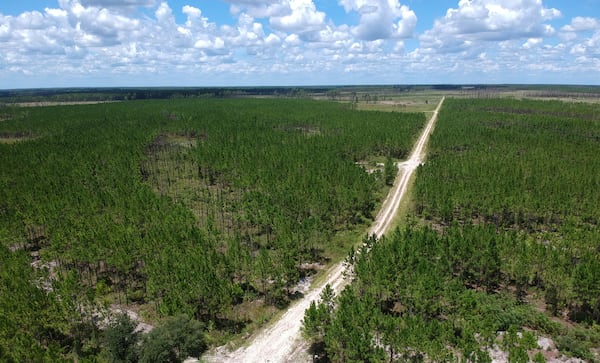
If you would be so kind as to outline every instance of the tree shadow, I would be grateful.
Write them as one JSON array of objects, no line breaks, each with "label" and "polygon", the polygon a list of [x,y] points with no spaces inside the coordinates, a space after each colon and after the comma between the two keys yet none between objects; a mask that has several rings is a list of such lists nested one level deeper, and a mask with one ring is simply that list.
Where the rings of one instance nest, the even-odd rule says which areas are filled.
[{"label": "tree shadow", "polygon": [[312,362],[315,363],[322,363],[329,362],[325,348],[326,348],[325,344],[321,339],[320,341],[314,342],[311,344],[308,350],[312,358]]}]

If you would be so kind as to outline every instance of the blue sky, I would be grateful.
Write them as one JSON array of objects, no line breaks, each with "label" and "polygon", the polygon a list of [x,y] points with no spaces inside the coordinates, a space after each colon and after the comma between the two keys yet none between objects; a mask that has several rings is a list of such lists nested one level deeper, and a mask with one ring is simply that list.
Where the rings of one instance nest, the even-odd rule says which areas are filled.
[{"label": "blue sky", "polygon": [[600,84],[600,0],[260,0],[0,0],[0,89],[15,88],[86,86],[206,86],[290,85],[478,83],[527,83]]}]

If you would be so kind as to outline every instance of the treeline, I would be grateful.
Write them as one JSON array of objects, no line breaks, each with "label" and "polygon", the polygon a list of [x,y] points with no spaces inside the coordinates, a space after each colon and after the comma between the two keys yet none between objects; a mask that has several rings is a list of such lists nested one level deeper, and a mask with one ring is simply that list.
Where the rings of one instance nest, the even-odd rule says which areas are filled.
[{"label": "treeline", "polygon": [[154,99],[189,98],[208,98],[251,97],[262,96],[299,98],[314,95],[323,95],[334,89],[387,89],[387,86],[364,87],[330,86],[322,86],[320,87],[192,87],[156,88],[70,88],[0,90],[0,103],[35,102],[64,102],[87,101],[112,101]]},{"label": "treeline", "polygon": [[0,102],[7,104],[21,102],[66,102],[89,101],[113,101],[155,99],[188,98],[229,97],[252,96],[282,96],[295,97],[302,95],[325,92],[328,88],[266,87],[252,87],[232,88],[226,87],[222,88],[210,87],[195,88],[189,87],[179,87],[177,88],[68,88],[46,89],[0,90]]},{"label": "treeline", "polygon": [[[338,237],[370,221],[385,184],[381,173],[368,174],[355,162],[405,156],[424,123],[424,115],[350,111],[344,105],[300,100],[204,100],[144,101],[91,105],[30,108],[24,115],[19,108],[6,108],[2,132],[23,132],[36,137],[9,144],[0,144],[0,236],[2,251],[3,314],[4,324],[0,324],[0,356],[22,361],[39,361],[40,354],[69,359],[91,359],[106,349],[99,337],[99,323],[94,316],[113,305],[134,304],[155,322],[181,313],[203,323],[213,344],[261,319],[259,306],[285,306],[294,296],[294,287],[300,278],[312,272],[307,266],[325,261],[353,241]],[[19,305],[28,319],[43,318],[50,325],[31,324],[11,307]],[[26,352],[30,345],[38,347],[41,353],[18,355],[14,352]],[[246,313],[246,306],[253,306],[258,313]]]},{"label": "treeline", "polygon": [[561,353],[592,361],[597,358],[594,349],[600,346],[600,253],[599,210],[600,163],[596,155],[600,149],[600,119],[597,105],[506,99],[447,99],[429,143],[428,161],[418,169],[413,198],[416,220],[409,222],[426,225],[421,227],[408,227],[377,243],[368,240],[366,250],[354,258],[355,281],[335,299],[328,297],[307,312],[304,329],[325,361],[403,361],[407,359],[441,361],[454,359],[489,362],[489,350],[495,345],[509,353],[509,361],[543,360],[530,333],[552,337]]}]

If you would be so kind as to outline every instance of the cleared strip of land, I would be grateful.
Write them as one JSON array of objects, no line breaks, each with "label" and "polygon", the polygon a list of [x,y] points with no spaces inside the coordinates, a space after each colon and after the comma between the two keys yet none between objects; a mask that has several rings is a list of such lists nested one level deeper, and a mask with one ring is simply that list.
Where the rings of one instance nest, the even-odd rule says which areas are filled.
[{"label": "cleared strip of land", "polygon": [[[292,362],[311,361],[306,352],[305,345],[301,337],[300,331],[305,310],[309,307],[311,302],[317,300],[325,286],[329,284],[337,294],[347,284],[343,276],[347,266],[343,263],[339,263],[330,269],[321,283],[309,292],[300,300],[291,306],[280,319],[252,338],[249,345],[229,353],[226,347],[220,348],[214,353],[203,358],[207,361],[212,362]],[[400,164],[396,181],[377,216],[370,233],[380,237],[389,229],[403,197],[405,196],[409,180],[416,169],[422,162],[425,156],[424,147],[434,126],[439,111],[444,101],[442,98],[418,140],[408,160]]]}]

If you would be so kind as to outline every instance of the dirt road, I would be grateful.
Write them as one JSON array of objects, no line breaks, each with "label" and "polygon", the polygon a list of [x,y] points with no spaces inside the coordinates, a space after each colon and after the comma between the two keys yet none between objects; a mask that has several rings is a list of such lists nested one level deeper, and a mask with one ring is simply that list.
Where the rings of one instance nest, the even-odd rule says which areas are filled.
[{"label": "dirt road", "polygon": [[[281,318],[253,337],[248,345],[231,352],[225,347],[221,347],[203,357],[204,362],[309,362],[313,361],[306,351],[307,344],[301,338],[300,330],[305,310],[309,307],[311,302],[318,299],[324,287],[329,284],[338,294],[347,282],[344,278],[345,265],[341,263],[327,271],[327,277],[321,284],[310,291],[300,300],[291,306]],[[416,144],[408,160],[398,165],[399,169],[396,181],[377,216],[370,233],[380,237],[389,229],[407,189],[409,180],[416,169],[422,162],[424,157],[424,147],[428,139],[444,100],[442,98]]]},{"label": "dirt road", "polygon": [[390,191],[383,205],[381,210],[377,216],[369,233],[380,237],[388,230],[396,214],[401,201],[405,194],[408,187],[408,183],[416,168],[422,163],[425,156],[424,147],[427,141],[437,119],[438,113],[442,105],[445,98],[443,97],[436,108],[416,144],[408,160],[398,164],[399,169],[394,186]]}]

